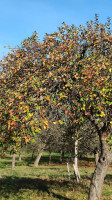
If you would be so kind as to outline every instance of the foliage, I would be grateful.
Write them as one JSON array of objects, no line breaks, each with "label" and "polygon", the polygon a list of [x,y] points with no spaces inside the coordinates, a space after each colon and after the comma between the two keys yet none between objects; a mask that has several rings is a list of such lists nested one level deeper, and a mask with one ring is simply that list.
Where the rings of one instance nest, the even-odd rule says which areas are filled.
[{"label": "foliage", "polygon": [[[110,20],[105,24],[100,24],[96,16],[95,21],[88,22],[86,27],[82,26],[76,27],[74,25],[70,26],[63,23],[62,27],[57,28],[59,31],[52,34],[46,34],[43,43],[39,42],[37,34],[34,32],[32,37],[27,39],[21,43],[21,47],[12,50],[12,52],[7,55],[1,63],[2,71],[0,79],[2,87],[0,93],[1,98],[0,107],[1,137],[0,139],[2,144],[4,143],[13,145],[13,151],[22,144],[20,143],[26,143],[36,134],[40,133],[42,128],[46,130],[50,128],[49,123],[51,123],[63,125],[64,122],[60,116],[64,116],[63,119],[70,117],[75,127],[79,126],[84,122],[85,118],[89,118],[95,125],[97,130],[102,130],[102,134],[101,136],[102,140],[107,140],[111,149],[112,104],[112,36],[110,30]],[[53,113],[54,118],[52,119],[48,116]]]}]

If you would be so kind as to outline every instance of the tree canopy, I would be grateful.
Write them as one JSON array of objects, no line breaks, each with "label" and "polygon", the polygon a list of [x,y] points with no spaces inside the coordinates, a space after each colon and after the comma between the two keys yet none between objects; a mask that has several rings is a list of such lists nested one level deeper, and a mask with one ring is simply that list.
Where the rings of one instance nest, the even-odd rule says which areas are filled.
[{"label": "tree canopy", "polygon": [[[61,126],[64,122],[60,116],[64,116],[63,118],[69,116],[72,120],[75,127],[83,123],[86,118],[90,119],[98,131],[102,132],[102,140],[106,137],[109,143],[111,143],[112,111],[112,37],[110,29],[110,22],[109,18],[106,24],[100,24],[96,16],[95,21],[87,22],[86,26],[80,25],[78,28],[73,25],[69,26],[63,23],[62,27],[58,27],[58,32],[54,32],[53,34],[46,34],[43,42],[40,42],[35,31],[32,36],[22,42],[20,47],[13,49],[8,54],[1,63],[2,70],[0,78],[1,86],[0,94],[1,98],[0,103],[0,120],[1,124],[0,129],[1,134],[0,136],[1,143],[11,144],[15,146],[20,145],[22,141],[29,141],[34,134],[38,134],[43,126],[46,129],[50,128],[49,123],[53,122],[55,124],[60,122]],[[54,117],[50,119],[49,115],[54,111]]]}]

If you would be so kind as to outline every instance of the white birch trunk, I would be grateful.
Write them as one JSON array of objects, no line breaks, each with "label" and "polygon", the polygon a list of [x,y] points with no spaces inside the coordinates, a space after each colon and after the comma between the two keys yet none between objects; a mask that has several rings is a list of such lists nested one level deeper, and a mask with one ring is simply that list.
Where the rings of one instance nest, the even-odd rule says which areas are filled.
[{"label": "white birch trunk", "polygon": [[78,138],[75,142],[75,153],[74,151],[75,155],[73,167],[74,169],[74,175],[76,179],[76,180],[79,184],[80,178],[80,174],[78,168]]},{"label": "white birch trunk", "polygon": [[67,167],[68,175],[69,181],[70,179],[70,172],[69,167],[69,163],[67,163]]}]

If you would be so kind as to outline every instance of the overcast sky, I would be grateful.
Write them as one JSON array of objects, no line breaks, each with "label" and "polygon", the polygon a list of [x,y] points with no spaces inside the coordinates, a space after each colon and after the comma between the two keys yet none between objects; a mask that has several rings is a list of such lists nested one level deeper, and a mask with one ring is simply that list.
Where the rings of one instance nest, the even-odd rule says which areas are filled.
[{"label": "overcast sky", "polygon": [[8,52],[7,48],[3,47],[6,46],[10,45],[11,47],[15,47],[16,45],[20,45],[21,41],[22,41],[26,38],[32,35],[32,33],[36,30],[42,42],[43,36],[44,38],[45,33],[52,33],[55,31],[57,31],[57,27],[61,26],[63,21],[64,22],[69,25],[75,24],[73,25],[77,26],[81,25],[79,24],[85,25],[87,21],[94,20],[95,13],[99,14],[99,19],[101,23],[105,23],[107,19],[108,15],[111,19],[112,17],[112,0],[0,0],[0,59]]}]

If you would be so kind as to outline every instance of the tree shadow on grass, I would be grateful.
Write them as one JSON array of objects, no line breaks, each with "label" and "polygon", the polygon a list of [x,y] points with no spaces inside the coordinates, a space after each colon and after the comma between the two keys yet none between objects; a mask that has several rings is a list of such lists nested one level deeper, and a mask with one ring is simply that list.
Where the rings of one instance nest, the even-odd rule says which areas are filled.
[{"label": "tree shadow on grass", "polygon": [[112,181],[112,174],[107,174],[105,178],[106,179]]},{"label": "tree shadow on grass", "polygon": [[1,163],[0,164],[0,168],[5,168],[7,166],[11,167],[11,163],[13,162],[9,161],[5,161]]},{"label": "tree shadow on grass", "polygon": [[[23,159],[27,166],[29,166],[33,165],[36,158],[36,155],[32,160],[32,157],[23,157]],[[49,157],[47,156],[42,156],[39,162],[39,164],[44,164],[42,163],[46,164],[49,164]],[[52,160],[51,163],[55,164],[59,164],[60,163],[59,158],[59,156],[54,156],[53,158],[52,156]]]},{"label": "tree shadow on grass", "polygon": [[86,175],[82,175],[81,178],[83,180],[87,180],[91,181],[91,178],[93,176],[93,172],[90,178],[90,176]]},{"label": "tree shadow on grass", "polygon": [[104,180],[104,183],[108,185],[112,185],[112,175],[111,174],[107,174]]},{"label": "tree shadow on grass", "polygon": [[94,156],[93,158],[91,157],[92,158],[88,157],[83,157],[78,160],[80,160],[90,162],[94,162],[95,158],[94,160]]},{"label": "tree shadow on grass", "polygon": [[[0,181],[0,197],[7,199],[10,198],[10,195],[15,196],[19,193],[25,190],[32,190],[32,193],[35,189],[37,193],[38,196],[39,191],[42,194],[47,193],[49,196],[49,198],[52,194],[52,197],[56,198],[60,200],[70,200],[69,198],[65,197],[60,194],[57,194],[52,191],[52,186],[56,186],[56,188],[61,188],[62,186],[62,190],[63,192],[63,186],[66,186],[66,191],[69,186],[69,181],[64,181],[50,180],[44,179],[44,180],[37,178],[34,179],[30,178],[18,177],[12,176],[8,176],[4,178],[1,178]],[[80,187],[84,189],[84,188],[83,184],[80,184]],[[75,188],[76,191],[78,186],[78,185],[76,183]],[[74,200],[76,200],[75,198]]]}]

